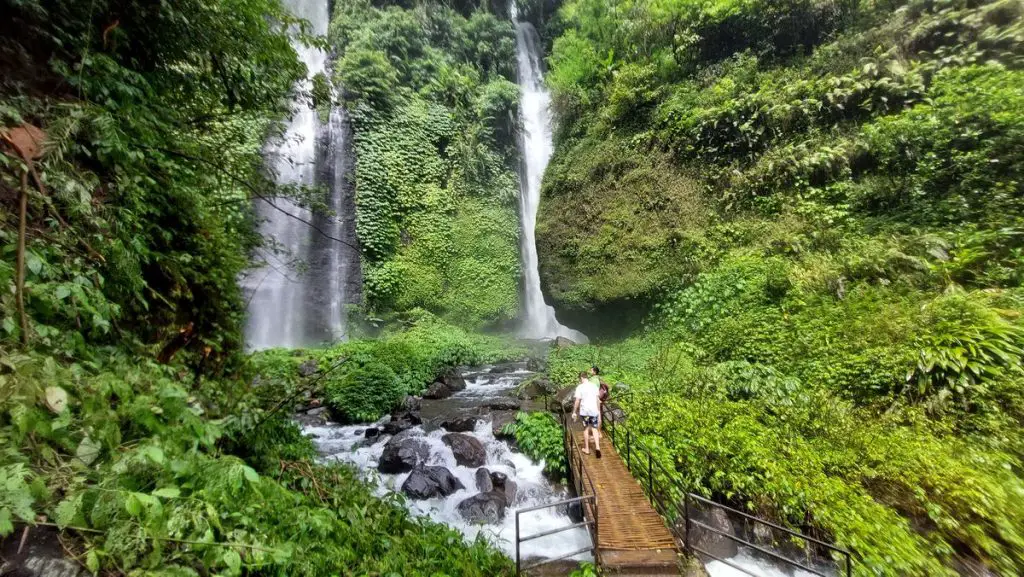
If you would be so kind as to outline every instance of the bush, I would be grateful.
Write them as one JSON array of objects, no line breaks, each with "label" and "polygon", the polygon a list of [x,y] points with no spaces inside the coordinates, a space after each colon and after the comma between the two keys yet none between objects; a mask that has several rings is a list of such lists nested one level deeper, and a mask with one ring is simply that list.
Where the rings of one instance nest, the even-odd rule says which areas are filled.
[{"label": "bush", "polygon": [[369,355],[359,355],[349,358],[344,368],[340,369],[338,376],[328,379],[325,385],[325,398],[335,413],[345,422],[363,422],[374,421],[399,403],[405,393],[394,371],[388,366]]},{"label": "bush", "polygon": [[565,483],[567,476],[566,459],[562,427],[554,416],[546,412],[518,412],[515,421],[506,425],[503,432],[514,435],[518,447],[529,457],[534,460],[544,460],[544,472],[556,482]]}]

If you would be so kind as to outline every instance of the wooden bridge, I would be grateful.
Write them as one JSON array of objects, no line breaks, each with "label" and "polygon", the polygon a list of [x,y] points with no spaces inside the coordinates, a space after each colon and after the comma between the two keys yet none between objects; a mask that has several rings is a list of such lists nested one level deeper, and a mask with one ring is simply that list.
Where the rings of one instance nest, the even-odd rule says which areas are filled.
[{"label": "wooden bridge", "polygon": [[597,549],[594,560],[609,574],[650,575],[678,575],[679,551],[674,537],[667,527],[664,520],[652,507],[640,484],[629,471],[610,439],[602,439],[602,458],[598,459],[591,445],[589,455],[583,453],[583,427],[577,423],[566,428],[570,454],[576,456],[570,459],[573,477],[590,480],[585,491],[593,491],[597,505]]},{"label": "wooden bridge", "polygon": [[[589,454],[583,454],[583,429],[580,423],[564,423],[564,437],[572,484],[576,490],[576,498],[550,505],[557,506],[575,502],[579,504],[583,520],[564,529],[586,527],[591,535],[592,546],[568,553],[563,557],[571,557],[587,551],[591,552],[597,565],[608,575],[674,576],[679,574],[680,551],[675,538],[667,527],[663,518],[652,506],[640,484],[632,475],[610,439],[602,438],[602,458],[598,459],[592,445]],[[522,566],[519,559],[519,543],[553,534],[561,529],[519,537],[519,514],[550,506],[543,506],[517,511],[517,567],[521,572],[555,561],[551,558],[531,565]]]},{"label": "wooden bridge", "polygon": [[[667,577],[681,574],[685,559],[682,552],[707,560],[715,560],[753,577],[763,577],[705,549],[701,535],[730,540],[767,560],[822,577],[852,574],[852,553],[831,544],[686,491],[679,483],[676,473],[665,468],[629,431],[616,426],[617,419],[606,409],[601,440],[602,458],[597,459],[592,445],[589,454],[583,454],[583,429],[580,423],[569,423],[564,412],[560,413],[570,480],[577,497],[516,511],[516,554],[517,574],[551,574],[552,563],[590,552],[605,575]],[[754,543],[734,534],[731,530],[709,525],[704,513],[714,508],[740,523],[761,525],[768,534],[790,541],[803,541],[806,554],[803,560],[790,558],[772,549],[769,543]],[[520,544],[568,530],[586,528],[590,536],[589,546],[554,557],[525,563],[520,558]],[[570,506],[578,507],[577,522],[563,527],[525,535],[520,532],[520,514],[545,508]],[[666,519],[675,519],[671,527],[666,524]]]}]

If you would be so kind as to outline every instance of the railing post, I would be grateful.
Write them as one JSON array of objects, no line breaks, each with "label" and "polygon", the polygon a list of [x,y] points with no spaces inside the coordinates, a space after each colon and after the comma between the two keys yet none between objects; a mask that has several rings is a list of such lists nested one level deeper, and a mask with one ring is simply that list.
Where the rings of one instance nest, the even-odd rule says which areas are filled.
[{"label": "railing post", "polygon": [[649,496],[653,499],[653,461],[652,454],[648,451],[648,486]]},{"label": "railing post", "polygon": [[688,492],[684,494],[684,510],[685,528],[686,530],[684,540],[684,549],[690,551],[691,518],[690,517],[690,497]]},{"label": "railing post", "polygon": [[846,577],[852,577],[852,564],[851,555],[848,553],[845,554],[846,560]]},{"label": "railing post", "polygon": [[627,429],[626,440],[626,462],[627,470],[632,470],[631,465],[631,431]]},{"label": "railing post", "polygon": [[518,511],[515,516],[516,540],[516,575],[518,576],[520,573],[521,564],[520,561],[520,529],[519,516]]}]

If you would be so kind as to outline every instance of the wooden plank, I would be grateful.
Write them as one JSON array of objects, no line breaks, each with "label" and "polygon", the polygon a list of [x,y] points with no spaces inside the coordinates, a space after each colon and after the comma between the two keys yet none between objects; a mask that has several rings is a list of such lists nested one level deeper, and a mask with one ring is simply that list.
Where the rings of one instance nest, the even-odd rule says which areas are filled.
[{"label": "wooden plank", "polygon": [[[602,459],[597,459],[591,446],[591,455],[582,455],[582,465],[593,482],[597,499],[599,560],[601,565],[609,569],[651,567],[675,567],[677,560],[678,551],[675,538],[666,526],[663,518],[654,510],[636,479],[632,476],[609,440],[602,437]],[[582,451],[582,427],[574,423],[570,428],[573,443]],[[578,465],[573,461],[574,475],[579,475]]]}]

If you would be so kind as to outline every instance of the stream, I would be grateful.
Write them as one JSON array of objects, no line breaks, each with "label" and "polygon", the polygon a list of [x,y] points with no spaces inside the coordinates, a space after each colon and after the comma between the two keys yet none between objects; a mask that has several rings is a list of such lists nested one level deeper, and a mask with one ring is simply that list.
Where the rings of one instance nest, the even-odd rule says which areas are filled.
[{"label": "stream", "polygon": [[[421,439],[425,457],[418,466],[437,466],[446,468],[463,487],[448,495],[421,499],[407,498],[406,505],[410,511],[456,528],[470,541],[482,534],[510,557],[515,557],[515,510],[569,498],[567,490],[550,482],[543,474],[543,465],[512,449],[506,441],[495,436],[494,428],[511,419],[520,402],[515,394],[517,385],[534,374],[519,363],[496,367],[488,366],[464,370],[459,375],[465,379],[465,388],[444,399],[423,399],[419,413],[422,423],[395,435],[381,433],[368,440],[366,429],[381,429],[390,421],[388,416],[377,423],[345,426],[332,423],[305,423],[303,432],[312,438],[324,462],[339,461],[355,465],[375,485],[377,493],[400,492],[412,472],[380,473],[378,468],[387,445],[392,439]],[[481,467],[500,478],[502,474],[515,484],[514,498],[498,522],[472,523],[459,512],[459,503],[481,493],[477,485],[477,473]],[[555,557],[587,546],[591,540],[584,529],[576,529],[523,543],[520,551],[524,560]],[[440,425],[446,422],[455,429],[466,429],[466,419],[478,419],[474,427],[462,433],[479,441],[485,452],[481,466],[467,466],[458,463],[452,448],[442,440],[449,431]],[[568,511],[551,508],[522,514],[520,519],[522,534],[531,534],[572,524]],[[580,555],[576,560],[588,560],[590,555]],[[460,420],[461,427],[451,424],[452,420]]]}]

